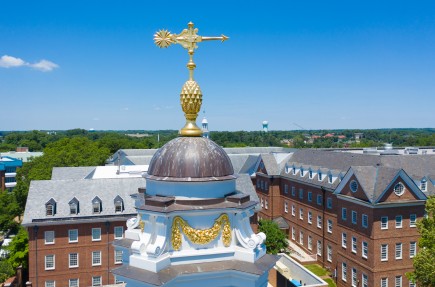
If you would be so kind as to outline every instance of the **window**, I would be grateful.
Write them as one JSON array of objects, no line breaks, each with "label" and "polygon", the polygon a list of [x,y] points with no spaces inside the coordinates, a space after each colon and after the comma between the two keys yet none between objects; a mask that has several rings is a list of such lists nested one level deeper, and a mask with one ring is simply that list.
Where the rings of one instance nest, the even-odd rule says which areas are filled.
[{"label": "window", "polygon": [[395,223],[396,228],[402,228],[402,217],[401,215],[397,215],[395,219],[396,223],[396,225]]},{"label": "window", "polygon": [[69,256],[69,268],[74,268],[79,266],[78,253],[70,253]]},{"label": "window", "polygon": [[386,216],[382,217],[381,218],[381,229],[388,229],[388,217]]},{"label": "window", "polygon": [[296,187],[292,186],[292,193],[291,191],[292,195],[292,196],[296,196],[296,193],[295,188]]},{"label": "window", "polygon": [[352,251],[353,253],[357,253],[357,238],[353,236],[352,237]]},{"label": "window", "polygon": [[46,255],[45,258],[45,270],[54,270],[55,268],[55,255]]},{"label": "window", "polygon": [[327,222],[327,231],[328,233],[332,233],[332,223],[333,225],[332,220],[328,219]]},{"label": "window", "polygon": [[124,209],[123,199],[118,195],[117,195],[114,200],[115,212],[117,213],[121,213]]},{"label": "window", "polygon": [[342,262],[342,280],[346,282],[347,280],[347,264],[344,262]]},{"label": "window", "polygon": [[303,177],[304,175],[304,170],[302,167],[300,170],[300,176]]},{"label": "window", "polygon": [[388,287],[388,278],[381,278],[381,287]]},{"label": "window", "polygon": [[92,266],[102,265],[101,264],[101,251],[93,251],[92,254]]},{"label": "window", "polygon": [[420,187],[421,191],[425,191],[423,192],[427,191],[427,183],[426,179],[423,179],[420,184]]},{"label": "window", "polygon": [[332,262],[332,247],[329,245],[327,245],[327,261]]},{"label": "window", "polygon": [[308,223],[311,224],[312,224],[312,212],[310,211],[308,211]]},{"label": "window", "polygon": [[302,199],[303,199],[304,195],[304,191],[301,187],[299,190],[299,198]]},{"label": "window", "polygon": [[319,170],[318,176],[318,180],[321,181],[323,180],[322,174]]},{"label": "window", "polygon": [[302,245],[303,245],[304,234],[303,231],[300,231],[299,238],[299,244]]},{"label": "window", "polygon": [[303,210],[304,209],[300,208],[299,215],[300,220],[303,220],[303,216],[304,218],[303,214]]},{"label": "window", "polygon": [[346,221],[347,219],[347,208],[342,208],[342,220]]},{"label": "window", "polygon": [[262,209],[264,207],[264,203],[263,198],[260,198],[261,205]]},{"label": "window", "polygon": [[287,194],[288,194],[288,186],[286,183],[284,186],[284,193]]},{"label": "window", "polygon": [[367,275],[363,273],[362,276],[362,287],[368,287],[368,277]]},{"label": "window", "polygon": [[382,244],[381,247],[381,261],[387,261],[388,259],[388,244]]},{"label": "window", "polygon": [[296,231],[294,227],[292,227],[292,240],[295,240],[296,236]]},{"label": "window", "polygon": [[416,284],[414,283],[410,280],[409,283],[409,287],[416,287]]},{"label": "window", "polygon": [[322,243],[319,239],[317,242],[317,254],[318,256],[322,256]]},{"label": "window", "polygon": [[358,190],[358,184],[356,180],[352,180],[349,185],[351,191],[354,193]]},{"label": "window", "polygon": [[312,202],[312,193],[310,190],[308,193],[308,201],[311,202]]},{"label": "window", "polygon": [[395,248],[395,259],[402,259],[402,243],[396,243]]},{"label": "window", "polygon": [[357,287],[358,282],[357,277],[357,272],[356,268],[352,268],[352,287]]},{"label": "window", "polygon": [[309,179],[312,179],[313,178],[313,174],[312,170],[309,170]]},{"label": "window", "polygon": [[395,287],[402,287],[402,276],[396,276],[395,279]]},{"label": "window", "polygon": [[68,229],[69,243],[71,243],[78,242],[78,229],[70,229],[69,231]]},{"label": "window", "polygon": [[404,185],[401,183],[397,183],[394,187],[394,193],[398,196],[400,196],[404,194]]},{"label": "window", "polygon": [[322,204],[322,195],[317,195],[317,204],[321,206]]},{"label": "window", "polygon": [[295,216],[295,206],[296,205],[292,204],[292,216]]},{"label": "window", "polygon": [[364,241],[362,243],[362,257],[367,259],[368,257],[368,242]]},{"label": "window", "polygon": [[123,237],[123,227],[121,226],[118,226],[114,227],[114,238],[117,239],[122,239]]},{"label": "window", "polygon": [[312,236],[308,236],[308,250],[312,250]]},{"label": "window", "polygon": [[[49,216],[53,216],[54,214],[54,205],[52,204],[47,204],[46,207],[46,215]],[[51,282],[50,281],[47,281],[47,282]],[[55,281],[51,281],[52,282],[53,282]]]},{"label": "window", "polygon": [[101,282],[101,276],[93,276],[92,279],[92,285],[93,287],[97,286],[101,286],[102,285]]},{"label": "window", "polygon": [[416,253],[416,242],[414,241],[412,242],[410,242],[410,247],[409,252],[410,258],[411,258],[415,257]]},{"label": "window", "polygon": [[45,287],[55,287],[55,281],[53,280],[49,280],[45,281]]},{"label": "window", "polygon": [[288,213],[288,202],[284,202],[284,212],[287,213]]},{"label": "window", "polygon": [[346,233],[342,233],[342,246],[343,248],[347,248],[347,235]]},{"label": "window", "polygon": [[101,228],[92,228],[92,241],[100,241],[101,239]]},{"label": "window", "polygon": [[44,236],[45,240],[45,244],[54,244],[55,242],[55,235],[54,231],[45,231]]},{"label": "window", "polygon": [[369,227],[368,226],[368,216],[365,214],[363,214],[362,217],[362,226],[365,228]]},{"label": "window", "polygon": [[293,166],[292,171],[293,175],[297,174],[296,173],[296,168],[294,167]]},{"label": "window", "polygon": [[71,215],[75,215],[79,213],[79,201],[74,197],[70,202],[69,200],[70,213]]},{"label": "window", "polygon": [[122,250],[115,250],[115,264],[121,264],[122,262]]},{"label": "window", "polygon": [[327,200],[327,207],[328,209],[332,209],[332,198],[328,197]]},{"label": "window", "polygon": [[92,200],[92,209],[93,213],[101,213],[102,209],[102,203],[99,197],[98,196],[96,197]]},{"label": "window", "polygon": [[332,184],[333,182],[333,177],[331,173],[329,174],[328,175],[328,183]]},{"label": "window", "polygon": [[352,211],[352,222],[353,224],[357,224],[357,212],[356,211]]},{"label": "window", "polygon": [[322,218],[319,214],[317,217],[317,228],[322,228]]},{"label": "window", "polygon": [[410,217],[410,227],[416,227],[416,214],[411,214]]},{"label": "window", "polygon": [[77,278],[73,279],[69,279],[69,287],[79,287],[79,279]]},{"label": "window", "polygon": [[268,199],[265,199],[265,209],[268,209]]}]

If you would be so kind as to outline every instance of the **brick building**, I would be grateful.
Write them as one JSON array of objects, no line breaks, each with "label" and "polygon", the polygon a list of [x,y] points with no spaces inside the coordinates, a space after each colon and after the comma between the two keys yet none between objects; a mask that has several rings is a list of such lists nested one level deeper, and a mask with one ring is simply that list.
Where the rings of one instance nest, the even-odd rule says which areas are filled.
[{"label": "brick building", "polygon": [[435,155],[368,155],[329,151],[311,150],[298,150],[284,163],[279,164],[263,154],[257,164],[255,184],[262,208],[258,215],[261,218],[276,220],[287,233],[289,240],[301,248],[336,275],[337,286],[412,286],[404,274],[412,269],[412,258],[417,251],[418,234],[415,222],[424,215],[424,206],[427,195],[434,194]]}]

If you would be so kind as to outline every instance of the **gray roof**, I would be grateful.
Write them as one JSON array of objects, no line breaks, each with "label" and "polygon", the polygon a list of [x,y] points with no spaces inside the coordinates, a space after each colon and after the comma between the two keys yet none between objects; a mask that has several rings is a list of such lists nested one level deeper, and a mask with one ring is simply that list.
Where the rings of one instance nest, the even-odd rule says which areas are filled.
[{"label": "gray roof", "polygon": [[[39,222],[44,221],[53,223],[60,220],[76,220],[82,218],[97,218],[106,216],[116,216],[126,214],[137,214],[134,205],[134,200],[129,196],[137,192],[139,187],[145,187],[145,179],[141,178],[127,178],[125,179],[96,179],[88,180],[84,179],[62,180],[54,180],[32,181],[30,185],[23,221],[23,225],[32,225],[32,222]],[[124,200],[124,211],[120,214],[114,212],[114,199],[118,195]],[[92,214],[92,200],[97,196],[102,200],[102,213]],[[46,216],[45,204],[52,199],[56,202],[56,214],[53,216]],[[69,201],[75,197],[79,202],[79,214],[70,216]]]},{"label": "gray roof", "polygon": [[237,179],[236,182],[236,189],[240,191],[245,194],[250,195],[250,200],[253,201],[257,202],[256,207],[256,211],[259,211],[261,208],[259,204],[260,201],[258,196],[253,185],[250,175],[246,174],[240,174]]},{"label": "gray roof", "polygon": [[277,162],[275,156],[272,154],[261,154],[261,159],[263,162],[268,175],[279,175],[280,173],[280,166]]},{"label": "gray roof", "polygon": [[153,155],[149,155],[147,156],[127,156],[125,159],[125,163],[123,163],[121,164],[128,165],[149,165]]},{"label": "gray roof", "polygon": [[247,160],[247,159],[251,156],[247,154],[228,154],[229,157],[233,166],[233,168],[235,173],[239,173],[242,168]]},{"label": "gray roof", "polygon": [[54,167],[52,171],[52,174],[51,179],[54,180],[79,179],[83,179],[87,177],[88,175],[94,171],[96,167],[94,166],[89,166],[87,167]]},{"label": "gray roof", "polygon": [[249,155],[244,164],[239,171],[239,173],[246,173],[251,175],[252,174],[256,172],[256,170],[257,164],[259,160],[259,156],[253,155]]}]

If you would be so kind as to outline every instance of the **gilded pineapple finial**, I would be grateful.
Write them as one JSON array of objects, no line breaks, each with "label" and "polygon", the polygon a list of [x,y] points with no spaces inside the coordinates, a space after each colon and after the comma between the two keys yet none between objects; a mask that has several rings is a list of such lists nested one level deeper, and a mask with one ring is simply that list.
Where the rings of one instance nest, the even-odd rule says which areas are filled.
[{"label": "gilded pineapple finial", "polygon": [[154,36],[154,41],[157,46],[161,48],[166,48],[173,44],[179,44],[184,48],[188,50],[189,58],[189,62],[186,64],[189,71],[189,79],[183,86],[180,96],[180,100],[183,111],[185,113],[186,123],[184,127],[179,131],[182,136],[202,136],[202,131],[196,124],[196,119],[200,110],[202,102],[202,94],[199,86],[193,78],[193,73],[196,66],[192,59],[195,51],[198,47],[197,43],[210,40],[220,40],[223,42],[229,38],[224,35],[217,37],[206,37],[197,35],[198,30],[191,21],[188,24],[188,28],[183,30],[180,34],[172,34],[166,30],[159,30]]}]

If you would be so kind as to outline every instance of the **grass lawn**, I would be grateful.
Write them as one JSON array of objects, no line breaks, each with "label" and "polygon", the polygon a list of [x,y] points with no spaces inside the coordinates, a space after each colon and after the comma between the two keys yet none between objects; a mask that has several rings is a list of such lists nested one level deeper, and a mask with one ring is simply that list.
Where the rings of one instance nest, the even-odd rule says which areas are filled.
[{"label": "grass lawn", "polygon": [[329,287],[336,287],[336,285],[333,279],[329,278],[325,278],[327,279],[322,279],[326,282],[327,282]]},{"label": "grass lawn", "polygon": [[323,276],[328,274],[326,269],[322,268],[320,265],[316,264],[309,264],[311,265],[307,265],[303,266],[305,267],[316,275],[319,276]]}]

